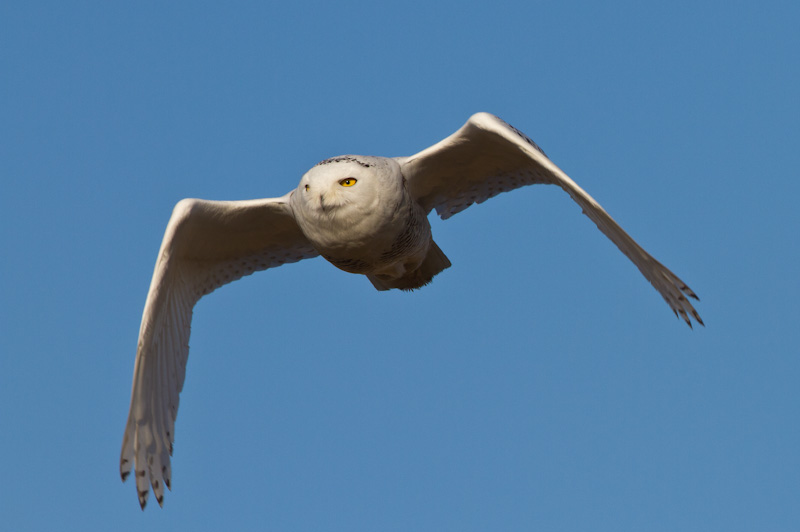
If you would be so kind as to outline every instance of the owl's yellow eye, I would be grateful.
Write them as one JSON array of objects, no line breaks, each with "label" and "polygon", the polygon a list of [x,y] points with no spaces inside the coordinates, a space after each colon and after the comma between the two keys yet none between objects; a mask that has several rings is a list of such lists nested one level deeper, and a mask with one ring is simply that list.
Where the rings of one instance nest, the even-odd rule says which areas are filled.
[{"label": "owl's yellow eye", "polygon": [[353,186],[358,181],[354,178],[350,177],[339,181],[340,186],[348,187]]}]

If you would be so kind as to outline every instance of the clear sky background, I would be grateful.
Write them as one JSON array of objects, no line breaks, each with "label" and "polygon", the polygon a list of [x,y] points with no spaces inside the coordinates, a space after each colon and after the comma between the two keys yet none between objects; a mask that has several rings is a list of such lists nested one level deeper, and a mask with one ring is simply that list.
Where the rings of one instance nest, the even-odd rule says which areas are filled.
[{"label": "clear sky background", "polygon": [[[800,530],[800,429],[798,143],[800,136],[800,9],[793,1],[425,2],[3,2],[0,8],[0,269],[0,528],[7,530],[350,530],[588,530],[708,531]],[[505,194],[447,220],[432,220],[434,236],[454,266],[416,293],[377,293],[368,281],[316,259],[253,275],[208,295],[195,309],[188,373],[177,423],[172,487],[161,510],[153,501],[142,513],[133,486],[118,477],[118,456],[127,413],[138,327],[157,252],[171,209],[180,198],[239,199],[282,196],[320,159],[343,154],[411,155],[452,133],[475,111],[492,111],[529,135],[651,253],[685,280],[702,298],[697,307],[707,326],[690,330],[561,190],[541,185]]]}]

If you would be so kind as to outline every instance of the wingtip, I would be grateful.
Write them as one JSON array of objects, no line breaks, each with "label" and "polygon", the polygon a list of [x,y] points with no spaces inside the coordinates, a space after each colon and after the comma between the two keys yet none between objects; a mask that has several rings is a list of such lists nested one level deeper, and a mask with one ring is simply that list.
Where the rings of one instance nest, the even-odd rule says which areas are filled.
[{"label": "wingtip", "polygon": [[149,496],[149,491],[142,491],[138,493],[139,497],[139,501],[141,509],[142,510],[144,510],[147,504],[148,494]]},{"label": "wingtip", "polygon": [[120,462],[120,474],[122,482],[125,482],[130,474],[131,470],[130,463],[129,459],[123,457]]}]

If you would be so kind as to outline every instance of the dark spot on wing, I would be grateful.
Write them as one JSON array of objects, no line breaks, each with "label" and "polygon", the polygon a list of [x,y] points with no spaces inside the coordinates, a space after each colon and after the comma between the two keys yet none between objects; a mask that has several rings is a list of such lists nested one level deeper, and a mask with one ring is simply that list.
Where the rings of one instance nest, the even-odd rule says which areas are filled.
[{"label": "dark spot on wing", "polygon": [[545,153],[535,142],[522,132],[510,124],[506,122],[498,117],[498,119],[502,122],[518,135],[530,145],[538,151],[547,157]]}]

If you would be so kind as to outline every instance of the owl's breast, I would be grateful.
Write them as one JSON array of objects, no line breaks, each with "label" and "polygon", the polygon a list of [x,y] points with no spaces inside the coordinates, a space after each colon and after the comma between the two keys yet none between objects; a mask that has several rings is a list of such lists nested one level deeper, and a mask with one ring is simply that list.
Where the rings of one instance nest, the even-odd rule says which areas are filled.
[{"label": "owl's breast", "polygon": [[425,257],[431,240],[431,229],[424,210],[413,201],[405,201],[388,212],[380,213],[372,212],[357,220],[350,220],[351,223],[335,223],[336,227],[325,223],[315,233],[316,238],[308,238],[324,258],[338,268],[351,273],[368,274],[387,273],[400,275],[407,270],[415,268]]}]

